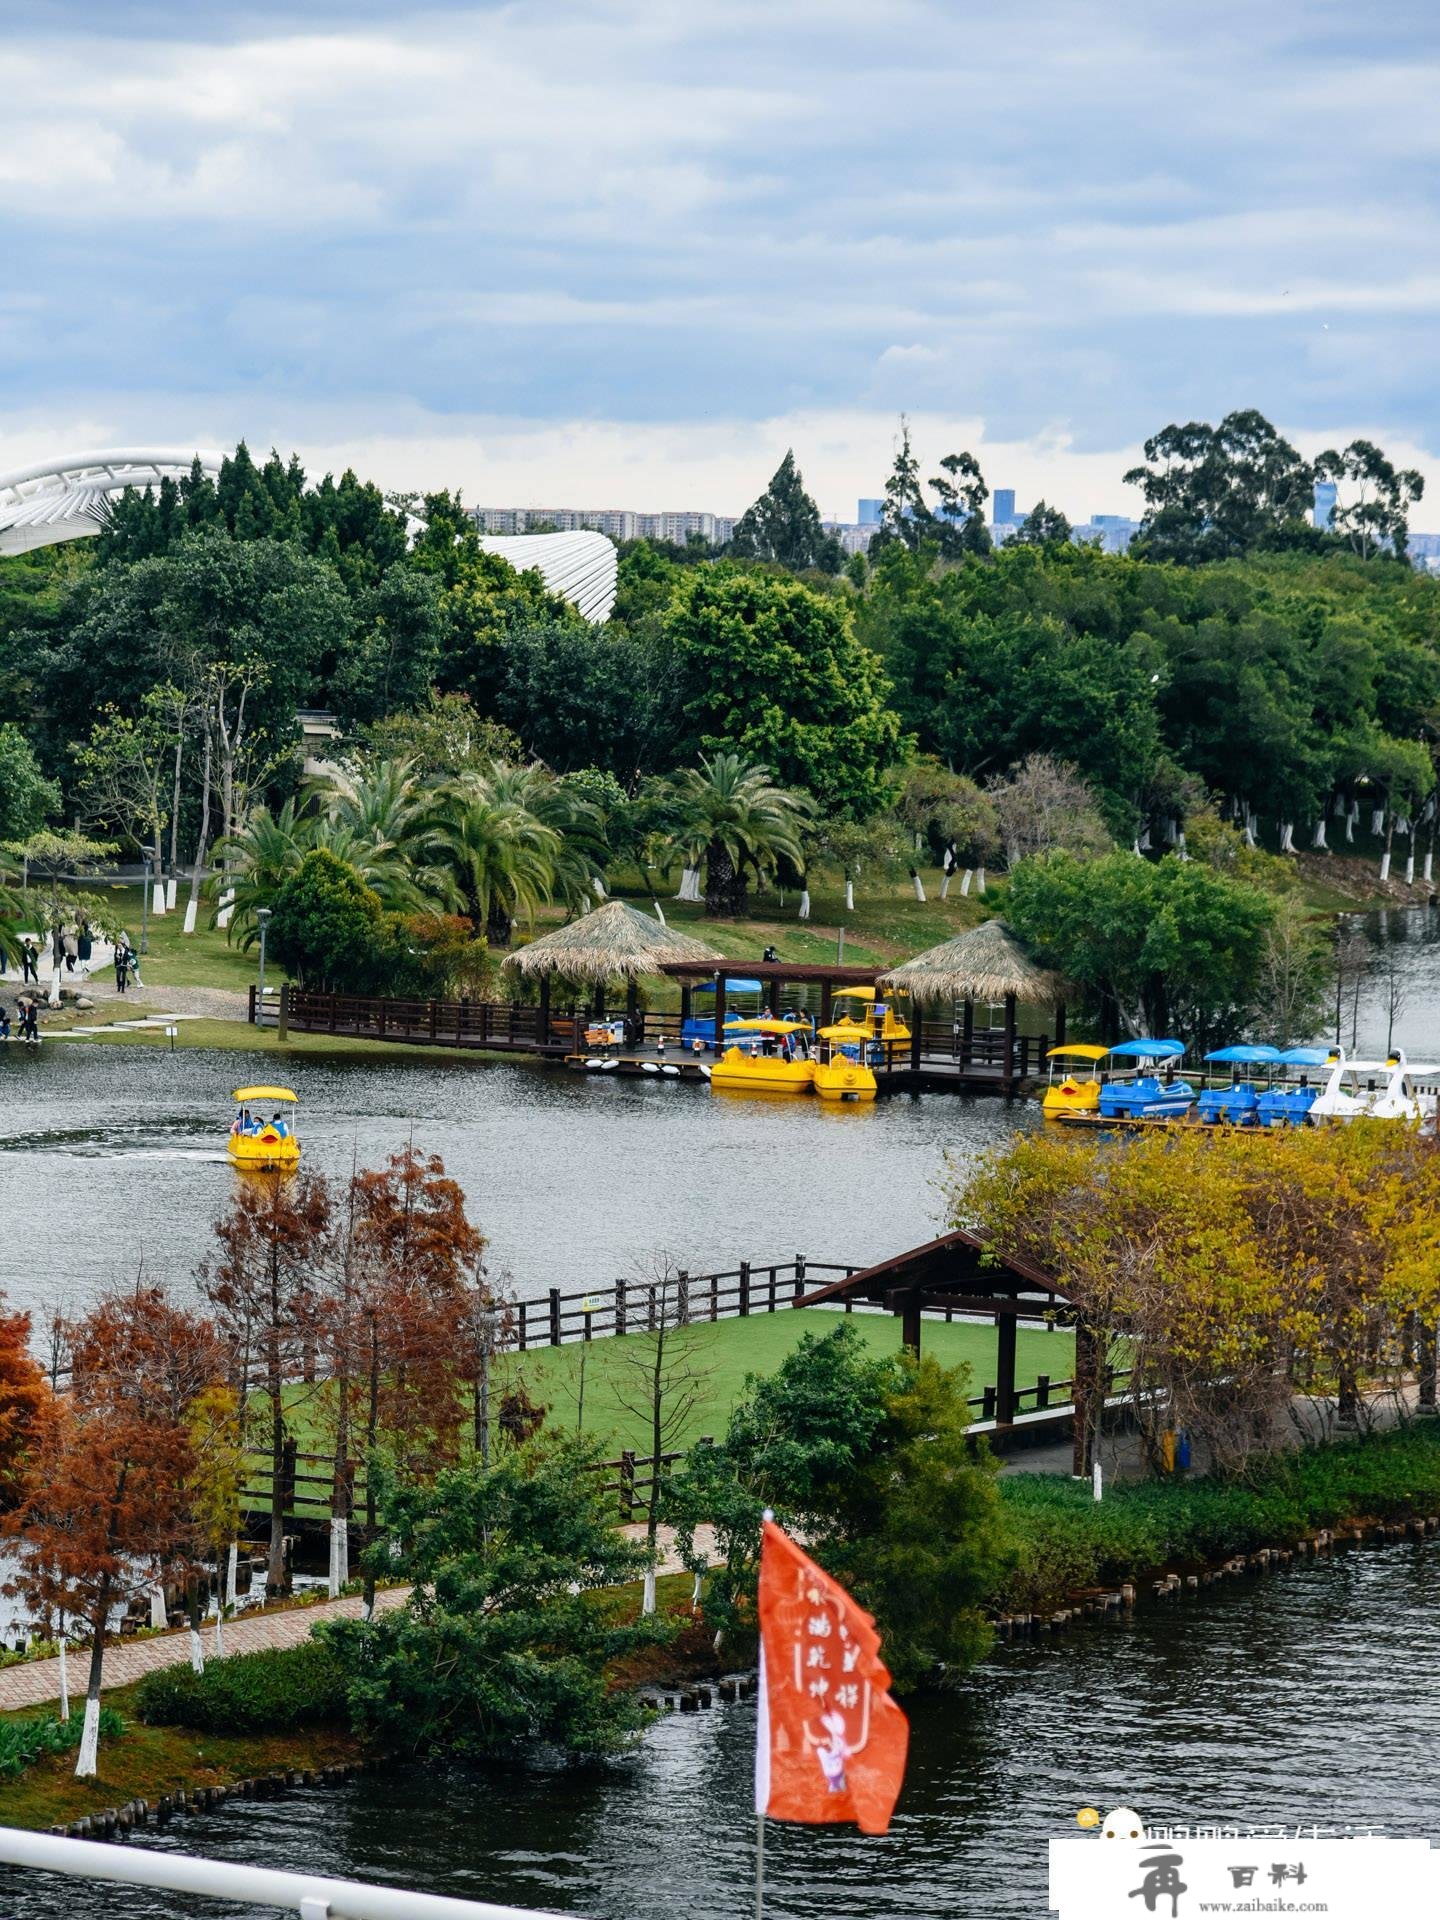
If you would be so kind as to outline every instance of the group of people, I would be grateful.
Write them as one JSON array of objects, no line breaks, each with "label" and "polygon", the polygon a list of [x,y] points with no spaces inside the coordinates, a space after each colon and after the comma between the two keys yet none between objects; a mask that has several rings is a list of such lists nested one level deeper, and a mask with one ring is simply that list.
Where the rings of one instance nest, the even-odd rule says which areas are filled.
[{"label": "group of people", "polygon": [[[82,920],[75,926],[61,929],[54,940],[53,961],[55,970],[88,979],[94,948],[94,937],[88,922]],[[122,932],[117,936],[113,951],[113,961],[117,993],[124,994],[131,983],[142,985],[139,957],[129,942],[128,935]],[[22,985],[40,985],[39,969],[41,946],[35,935],[26,933],[21,940],[19,954],[22,972]],[[0,952],[0,977],[5,971],[5,956]]]},{"label": "group of people", "polygon": [[[34,999],[25,996],[18,999],[16,1005],[16,1037],[29,1043],[38,1044],[40,1039],[38,1024],[38,1005]],[[9,1011],[0,1003],[0,1040],[8,1040],[13,1036]]]},{"label": "group of people", "polygon": [[248,1107],[242,1107],[232,1124],[231,1131],[232,1135],[255,1137],[266,1131],[267,1127],[275,1132],[282,1139],[289,1137],[289,1127],[282,1114],[278,1113],[267,1123],[259,1114],[252,1114]]}]

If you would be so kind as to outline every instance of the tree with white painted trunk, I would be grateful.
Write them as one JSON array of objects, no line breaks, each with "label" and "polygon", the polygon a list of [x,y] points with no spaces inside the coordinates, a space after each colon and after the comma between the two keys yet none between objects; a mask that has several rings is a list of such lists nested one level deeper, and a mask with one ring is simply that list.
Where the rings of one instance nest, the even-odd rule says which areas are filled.
[{"label": "tree with white painted trunk", "polygon": [[620,1407],[645,1424],[648,1438],[649,1491],[644,1504],[648,1558],[641,1613],[654,1614],[658,1532],[669,1473],[664,1457],[685,1433],[712,1371],[701,1363],[701,1336],[691,1317],[688,1280],[667,1254],[659,1254],[639,1275],[631,1296],[642,1325],[616,1342],[617,1363],[611,1388]]},{"label": "tree with white painted trunk", "polygon": [[[232,1384],[214,1384],[198,1394],[188,1410],[187,1420],[192,1450],[192,1469],[188,1489],[191,1514],[194,1526],[196,1560],[212,1570],[217,1604],[217,1653],[224,1641],[219,1625],[225,1607],[225,1566],[241,1528],[241,1491],[245,1469],[244,1433],[240,1395]],[[197,1672],[204,1671],[200,1628],[201,1612],[198,1573],[186,1583],[193,1666]]]},{"label": "tree with white painted trunk", "polygon": [[159,1289],[137,1288],[103,1301],[76,1326],[71,1392],[55,1402],[28,1463],[21,1503],[5,1522],[19,1563],[16,1588],[37,1612],[68,1617],[90,1636],[91,1652],[84,1724],[75,1773],[86,1778],[96,1773],[104,1651],[116,1616],[147,1602],[156,1585],[183,1578],[193,1563],[194,1532],[188,1492],[194,1461],[186,1410],[223,1369],[224,1355],[211,1324],[172,1306]]}]

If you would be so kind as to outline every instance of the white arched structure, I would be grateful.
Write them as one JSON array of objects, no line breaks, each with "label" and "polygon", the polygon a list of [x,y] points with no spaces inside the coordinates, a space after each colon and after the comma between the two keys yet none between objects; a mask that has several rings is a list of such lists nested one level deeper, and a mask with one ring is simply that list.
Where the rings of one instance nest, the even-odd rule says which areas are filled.
[{"label": "white arched structure", "polygon": [[[166,478],[183,479],[198,459],[204,472],[218,476],[224,456],[214,450],[120,449],[77,453],[0,474],[0,555],[17,555],[39,547],[96,534],[104,521],[110,499],[129,486],[142,489]],[[549,589],[569,600],[588,621],[604,621],[613,609],[617,585],[617,550],[605,534],[584,531],[523,536],[480,536],[480,544],[522,570],[538,570]]]},{"label": "white arched structure", "polygon": [[167,476],[178,480],[188,475],[197,457],[206,473],[218,475],[223,457],[219,452],[173,449],[87,451],[0,473],[0,554],[16,555],[38,547],[96,534],[103,523],[110,498],[131,485],[139,489],[154,485]]}]

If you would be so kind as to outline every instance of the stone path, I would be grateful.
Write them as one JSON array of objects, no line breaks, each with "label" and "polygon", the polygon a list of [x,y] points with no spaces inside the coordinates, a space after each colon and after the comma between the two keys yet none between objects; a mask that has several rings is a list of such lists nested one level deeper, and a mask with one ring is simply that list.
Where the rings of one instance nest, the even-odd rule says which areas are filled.
[{"label": "stone path", "polygon": [[[296,1645],[308,1639],[313,1626],[321,1620],[359,1617],[364,1603],[358,1595],[293,1610],[241,1616],[224,1624],[225,1656]],[[154,1671],[190,1661],[189,1632],[182,1631],[149,1639],[128,1641],[106,1648],[104,1667],[104,1689],[127,1685]],[[37,1706],[60,1698],[58,1657],[19,1664],[0,1671],[0,1710],[6,1711]],[[83,1694],[88,1672],[89,1650],[72,1651],[67,1662],[72,1703]],[[376,1611],[387,1611],[403,1603],[409,1589],[391,1589],[377,1593]],[[213,1658],[214,1622],[203,1629],[206,1659]]]},{"label": "stone path", "polygon": [[[224,1624],[225,1657],[254,1651],[294,1646],[308,1639],[313,1625],[322,1620],[360,1617],[364,1604],[358,1595],[287,1611],[243,1615]],[[188,1630],[147,1639],[126,1641],[106,1648],[103,1682],[106,1690],[131,1684],[151,1672],[190,1661]],[[0,1671],[0,1712],[31,1708],[60,1698],[59,1658],[20,1663]],[[72,1703],[84,1693],[88,1670],[89,1650],[78,1649],[67,1658]],[[660,1573],[680,1571],[673,1545],[673,1529],[660,1529]],[[408,1595],[407,1587],[380,1591],[376,1599],[377,1613],[398,1607]],[[714,1556],[714,1529],[703,1527],[697,1530],[697,1546]],[[209,1622],[202,1633],[207,1661],[214,1657],[214,1623]],[[644,1539],[644,1525],[632,1525],[621,1529],[631,1539]]]}]

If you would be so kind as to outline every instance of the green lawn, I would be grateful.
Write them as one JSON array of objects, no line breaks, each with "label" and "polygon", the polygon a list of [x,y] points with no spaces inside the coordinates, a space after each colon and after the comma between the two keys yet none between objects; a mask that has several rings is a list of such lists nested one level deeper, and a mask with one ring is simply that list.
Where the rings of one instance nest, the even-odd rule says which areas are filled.
[{"label": "green lawn", "polygon": [[[225,932],[209,927],[209,906],[202,900],[196,933],[187,937],[183,932],[186,889],[182,882],[177,909],[160,917],[151,912],[148,925],[148,953],[142,957],[142,972],[146,986],[197,986],[245,991],[257,978],[257,954],[228,943]],[[92,890],[116,904],[124,916],[123,923],[133,945],[139,949],[142,929],[142,889],[137,886],[98,886]],[[284,976],[277,972],[273,976],[275,985]]]}]

